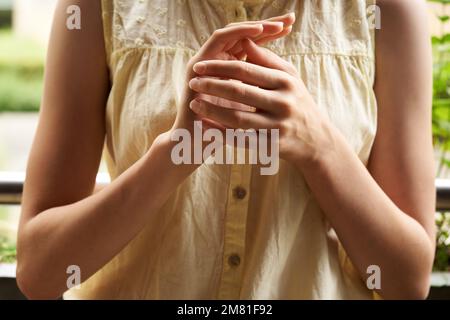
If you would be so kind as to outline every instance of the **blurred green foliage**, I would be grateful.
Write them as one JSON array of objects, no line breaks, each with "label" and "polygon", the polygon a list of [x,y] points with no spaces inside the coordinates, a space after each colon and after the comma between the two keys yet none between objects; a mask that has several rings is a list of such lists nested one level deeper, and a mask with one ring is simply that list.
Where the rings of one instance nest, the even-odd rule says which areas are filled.
[{"label": "blurred green foliage", "polygon": [[433,269],[436,271],[450,271],[450,212],[445,212],[436,214],[437,236],[437,243],[435,260]]},{"label": "blurred green foliage", "polygon": [[0,263],[12,263],[16,261],[16,247],[10,240],[5,237],[0,237]]},{"label": "blurred green foliage", "polygon": [[[450,161],[448,157],[448,152],[450,149],[450,34],[445,34],[439,37],[435,36],[432,38],[434,55],[434,59],[433,78],[434,82],[433,91],[433,133],[435,146],[440,150],[440,156],[438,166],[438,177],[446,166],[450,166]],[[440,16],[442,24],[447,23],[449,17],[445,16]]]},{"label": "blurred green foliage", "polygon": [[44,49],[31,41],[14,36],[10,29],[0,29],[0,42],[1,46],[0,55],[0,112],[9,111],[38,111],[39,109],[43,83]]},{"label": "blurred green foliage", "polygon": [[[433,106],[432,110],[433,116],[433,135],[434,143],[439,154],[437,176],[441,176],[444,169],[450,167],[449,150],[450,152],[450,34],[445,32],[446,25],[450,22],[450,18],[446,13],[450,0],[428,0],[431,2],[440,3],[442,10],[436,14],[441,24],[441,35],[432,38],[434,60],[433,77]],[[447,212],[440,212],[436,214],[437,236],[437,240],[436,253],[434,267],[435,271],[450,271],[450,214]]]}]

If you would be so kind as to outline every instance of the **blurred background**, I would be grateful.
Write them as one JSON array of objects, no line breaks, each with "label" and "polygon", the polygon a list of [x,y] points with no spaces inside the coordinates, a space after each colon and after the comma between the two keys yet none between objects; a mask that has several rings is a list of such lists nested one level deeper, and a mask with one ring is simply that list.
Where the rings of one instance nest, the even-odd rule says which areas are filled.
[{"label": "blurred background", "polygon": [[[47,44],[54,10],[57,0],[0,0],[0,299],[18,299],[23,298],[15,286],[15,243],[20,207],[20,194],[28,155],[38,120],[43,81],[43,74]],[[434,62],[433,135],[435,144],[436,166],[436,181],[438,200],[436,223],[438,227],[436,256],[432,278],[432,287],[430,298],[436,299],[441,298],[450,299],[450,114],[450,0],[434,0],[429,2],[430,26],[430,40],[433,44]],[[107,181],[105,167],[102,163],[98,181]]]}]

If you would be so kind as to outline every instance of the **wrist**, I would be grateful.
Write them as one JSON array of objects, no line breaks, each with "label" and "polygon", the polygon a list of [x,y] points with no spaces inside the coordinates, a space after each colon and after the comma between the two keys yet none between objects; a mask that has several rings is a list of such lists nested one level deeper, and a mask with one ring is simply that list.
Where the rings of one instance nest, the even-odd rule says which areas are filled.
[{"label": "wrist", "polygon": [[340,131],[328,121],[322,121],[317,130],[312,143],[308,144],[306,148],[295,148],[298,149],[306,149],[301,155],[296,157],[295,164],[300,171],[308,171],[320,169],[328,166],[339,158],[339,154],[343,149],[347,147],[345,140]]},{"label": "wrist", "polygon": [[[179,144],[183,142],[178,139],[174,139],[176,130],[188,130],[183,128],[174,128],[170,130],[159,135],[154,141],[150,149],[147,154],[147,157],[154,159],[159,159],[156,161],[164,161],[166,164],[168,170],[172,169],[176,171],[181,173],[185,172],[190,173],[200,166],[202,164],[186,163],[179,163],[179,155],[176,149]],[[192,142],[188,144],[193,145]],[[176,158],[175,160],[174,155]]]},{"label": "wrist", "polygon": [[152,144],[150,149],[149,152],[151,152],[157,150],[160,152],[164,152],[165,153],[171,149],[172,147],[173,141],[171,141],[172,130],[165,132],[162,133],[157,136]]}]

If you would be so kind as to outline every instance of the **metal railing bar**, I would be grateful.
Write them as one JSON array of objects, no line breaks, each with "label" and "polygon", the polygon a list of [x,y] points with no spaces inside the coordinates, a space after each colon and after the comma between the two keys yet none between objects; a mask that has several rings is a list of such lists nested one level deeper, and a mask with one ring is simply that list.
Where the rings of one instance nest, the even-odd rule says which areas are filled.
[{"label": "metal railing bar", "polygon": [[[25,175],[22,173],[0,173],[0,205],[20,205],[23,188],[23,184],[25,180]],[[436,179],[436,211],[450,211],[450,179]],[[97,177],[97,182],[98,186],[103,186],[109,182],[109,175],[101,173]]]},{"label": "metal railing bar", "polygon": [[[21,172],[0,172],[0,205],[20,205],[22,196],[23,189],[23,185],[25,180],[25,173]],[[99,187],[106,185],[110,180],[108,174],[104,173],[98,173],[96,181]]]}]

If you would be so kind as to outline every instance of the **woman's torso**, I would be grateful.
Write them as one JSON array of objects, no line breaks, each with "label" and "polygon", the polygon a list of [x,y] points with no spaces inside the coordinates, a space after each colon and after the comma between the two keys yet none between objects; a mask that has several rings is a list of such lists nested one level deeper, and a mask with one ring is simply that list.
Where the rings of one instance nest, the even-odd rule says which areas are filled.
[{"label": "woman's torso", "polygon": [[[372,294],[356,274],[318,205],[300,173],[289,163],[281,161],[278,175],[262,176],[257,165],[203,165],[175,190],[161,210],[151,213],[151,219],[142,232],[110,262],[81,286],[66,293],[64,298],[194,299],[371,299]],[[295,66],[320,109],[343,134],[363,163],[367,164],[376,131],[376,102],[373,90],[374,74],[374,34],[367,16],[367,10],[374,0],[273,0],[142,0],[138,1],[102,0],[105,38],[112,85],[106,113],[107,135],[105,154],[110,173],[113,180],[144,155],[157,135],[170,129],[173,123],[183,86],[186,64],[214,30],[236,21],[263,19],[295,11],[298,18],[290,35],[267,46]]]}]

